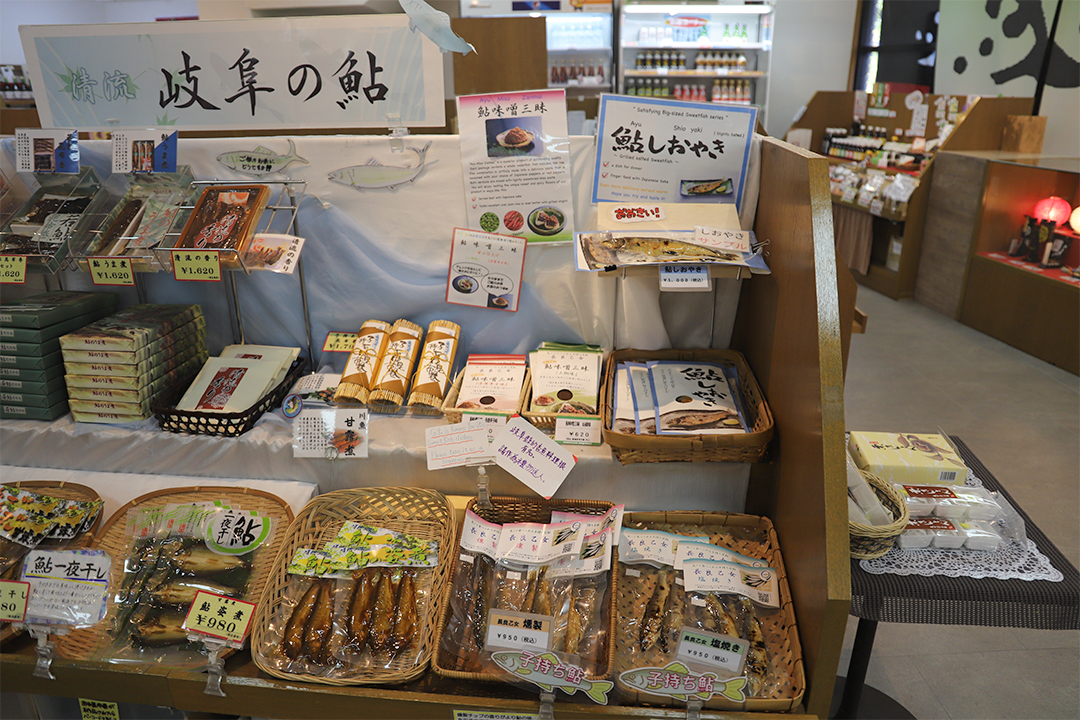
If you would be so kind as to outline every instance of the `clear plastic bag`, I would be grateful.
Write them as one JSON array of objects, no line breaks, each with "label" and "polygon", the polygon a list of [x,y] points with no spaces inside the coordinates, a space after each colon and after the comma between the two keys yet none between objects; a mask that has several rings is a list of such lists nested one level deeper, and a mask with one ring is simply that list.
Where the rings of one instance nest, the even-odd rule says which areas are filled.
[{"label": "clear plastic bag", "polygon": [[490,599],[489,591],[494,581],[495,565],[493,560],[485,554],[459,549],[459,557],[452,580],[447,623],[440,641],[441,666],[451,671],[480,673],[484,671],[480,658],[487,631],[487,621]]}]

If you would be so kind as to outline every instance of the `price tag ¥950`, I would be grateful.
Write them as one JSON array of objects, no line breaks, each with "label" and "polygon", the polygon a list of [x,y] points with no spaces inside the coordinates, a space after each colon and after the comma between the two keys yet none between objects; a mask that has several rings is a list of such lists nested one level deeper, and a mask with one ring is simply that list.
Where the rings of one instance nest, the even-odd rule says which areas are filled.
[{"label": "price tag \u00a5950", "polygon": [[126,258],[104,257],[92,257],[87,260],[93,284],[98,285],[127,286],[135,286],[134,277],[130,259]]},{"label": "price tag \u00a5950", "polygon": [[550,648],[553,617],[508,610],[492,610],[489,614],[485,648],[503,648],[515,650],[532,650],[542,652]]},{"label": "price tag \u00a5950", "polygon": [[174,275],[175,280],[188,281],[221,282],[220,250],[171,250]]},{"label": "price tag \u00a5950", "polygon": [[253,617],[257,604],[220,595],[206,591],[198,591],[182,626],[187,631],[226,641],[229,646],[241,648]]},{"label": "price tag \u00a5950", "polygon": [[27,259],[25,255],[0,255],[0,283],[9,284],[24,284],[26,277],[26,261]]},{"label": "price tag \u00a5950", "polygon": [[692,629],[684,626],[681,631],[676,653],[677,658],[689,664],[703,667],[713,670],[721,670],[736,675],[740,673],[748,646],[746,642],[740,639]]}]

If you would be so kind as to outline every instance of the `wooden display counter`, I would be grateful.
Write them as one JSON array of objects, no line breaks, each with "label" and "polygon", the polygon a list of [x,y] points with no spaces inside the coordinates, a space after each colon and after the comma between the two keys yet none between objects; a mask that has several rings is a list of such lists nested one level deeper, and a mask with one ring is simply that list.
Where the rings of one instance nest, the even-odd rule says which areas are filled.
[{"label": "wooden display counter", "polygon": [[[745,511],[770,517],[778,534],[791,589],[807,685],[800,716],[828,716],[850,603],[844,439],[843,362],[854,314],[854,284],[846,270],[837,267],[833,246],[827,160],[771,138],[762,139],[761,193],[754,229],[760,238],[769,238],[771,274],[744,282],[732,347],[745,353],[764,391],[774,416],[776,436],[766,462],[753,465]],[[0,655],[5,690],[173,706],[184,710],[275,717],[383,717],[451,718],[453,709],[536,712],[537,698],[501,685],[472,686],[439,682],[431,673],[406,688],[334,687],[271,679],[256,669],[246,651],[229,658],[223,699],[204,695],[205,674],[69,660],[54,661],[55,682],[32,677],[35,649],[25,640],[17,640]],[[554,708],[558,718],[685,718],[685,709],[604,706],[561,701]],[[657,495],[654,509],[681,509],[678,497]],[[702,718],[764,716],[756,713],[704,712]],[[414,481],[441,490],[435,472]],[[669,471],[677,476],[681,465],[672,464]]]},{"label": "wooden display counter", "polygon": [[[912,297],[915,291],[928,204],[934,171],[934,161],[932,157],[918,177],[919,185],[910,198],[905,218],[875,219],[874,248],[867,273],[852,271],[858,282],[895,299]],[[996,150],[1001,148],[1008,115],[1030,115],[1032,98],[980,98],[974,99],[967,112],[951,112],[956,127],[938,147],[938,151]],[[847,128],[852,125],[855,93],[851,91],[817,92],[791,129],[810,129],[812,133],[811,148],[820,149],[827,127]],[[884,108],[868,107],[863,124],[886,128],[888,136],[896,135],[909,142],[913,136],[905,132],[912,126],[912,110],[905,105],[905,96],[897,94],[890,97]],[[923,100],[930,108],[924,136],[928,140],[938,138],[938,129],[935,123],[936,108],[945,106],[947,119],[951,101],[962,109],[967,97],[930,94]],[[897,241],[902,247],[896,271],[885,266],[889,243]],[[870,212],[865,208],[844,203],[863,212]]]}]

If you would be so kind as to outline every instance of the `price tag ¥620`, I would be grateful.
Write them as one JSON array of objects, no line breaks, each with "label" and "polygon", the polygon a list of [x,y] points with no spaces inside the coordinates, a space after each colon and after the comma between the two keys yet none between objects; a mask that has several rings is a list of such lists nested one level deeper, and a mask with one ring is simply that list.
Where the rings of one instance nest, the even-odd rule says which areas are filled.
[{"label": "price tag \u00a5620", "polygon": [[352,332],[329,331],[327,335],[321,352],[352,352],[358,333]]},{"label": "price tag \u00a5620", "polygon": [[172,250],[172,261],[175,280],[190,281],[221,282],[220,250]]},{"label": "price tag \u00a5620", "polygon": [[134,277],[130,259],[126,258],[104,257],[90,257],[88,263],[92,282],[96,285],[129,286],[135,286]]},{"label": "price tag \u00a5620", "polygon": [[9,284],[24,284],[26,277],[26,261],[27,259],[25,255],[0,255],[0,283]]},{"label": "price tag \u00a5620", "polygon": [[25,617],[30,590],[30,583],[22,581],[0,580],[0,621],[7,622],[22,622]]},{"label": "price tag \u00a5620", "polygon": [[242,645],[253,616],[257,604],[201,590],[196,594],[182,627],[187,631],[223,640],[238,647]]},{"label": "price tag \u00a5620", "polygon": [[601,430],[600,419],[584,419],[557,417],[554,435],[556,442],[566,444],[597,445],[601,444]]}]

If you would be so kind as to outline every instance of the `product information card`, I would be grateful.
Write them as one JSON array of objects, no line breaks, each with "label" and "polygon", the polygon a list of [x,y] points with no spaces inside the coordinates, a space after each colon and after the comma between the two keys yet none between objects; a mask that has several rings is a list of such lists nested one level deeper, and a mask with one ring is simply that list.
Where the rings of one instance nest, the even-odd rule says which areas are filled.
[{"label": "product information card", "polygon": [[567,126],[565,92],[559,89],[458,97],[457,101],[468,223],[471,228],[520,236],[530,241],[570,241],[574,232],[569,139]]},{"label": "product information card", "polygon": [[741,207],[751,140],[756,120],[757,108],[723,105],[708,106],[698,103],[652,98],[603,95],[601,99],[593,196],[591,201],[693,203],[730,203]]},{"label": "product information card", "polygon": [[18,128],[15,133],[16,172],[62,173],[75,174],[79,172],[80,164],[80,152],[78,142],[78,131],[73,129],[41,128]]},{"label": "product information card", "polygon": [[527,241],[523,238],[454,228],[446,298],[448,303],[474,306],[516,312],[518,307]]},{"label": "product information card", "polygon": [[118,130],[112,132],[113,160],[112,173],[147,172],[160,172],[175,173],[177,165],[177,132],[150,128],[142,130]]}]

